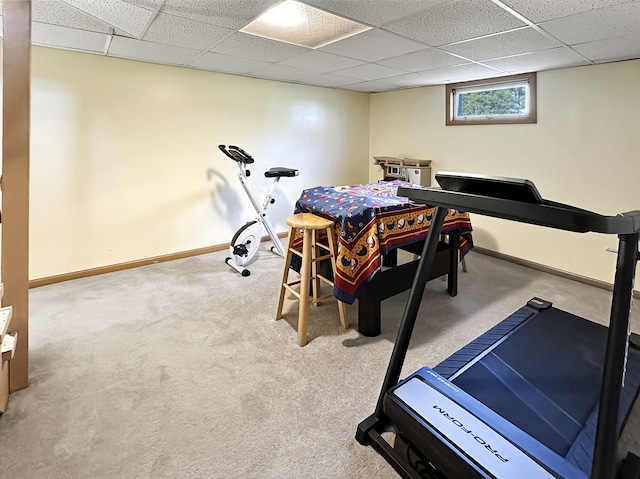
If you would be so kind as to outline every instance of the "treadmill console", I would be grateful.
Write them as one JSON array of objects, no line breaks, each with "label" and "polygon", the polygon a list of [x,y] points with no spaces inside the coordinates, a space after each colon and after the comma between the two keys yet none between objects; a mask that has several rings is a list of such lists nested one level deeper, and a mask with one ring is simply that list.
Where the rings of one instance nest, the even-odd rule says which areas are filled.
[{"label": "treadmill console", "polygon": [[496,198],[536,204],[544,204],[544,200],[531,180],[475,174],[447,172],[438,172],[435,177],[442,189],[452,191]]}]

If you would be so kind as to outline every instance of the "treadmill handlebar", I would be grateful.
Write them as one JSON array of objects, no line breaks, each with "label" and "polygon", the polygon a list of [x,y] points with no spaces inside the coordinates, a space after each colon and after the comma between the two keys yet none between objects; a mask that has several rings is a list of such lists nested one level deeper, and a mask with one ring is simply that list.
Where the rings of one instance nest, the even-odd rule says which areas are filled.
[{"label": "treadmill handlebar", "polygon": [[451,191],[435,187],[401,186],[398,190],[397,194],[408,198],[412,201],[429,205],[456,209],[467,212],[575,232],[593,232],[609,234],[630,234],[640,231],[640,211],[636,210],[620,214],[616,216],[607,216],[564,204],[545,200],[541,203],[535,203],[491,196],[487,194],[477,194],[460,191]]}]

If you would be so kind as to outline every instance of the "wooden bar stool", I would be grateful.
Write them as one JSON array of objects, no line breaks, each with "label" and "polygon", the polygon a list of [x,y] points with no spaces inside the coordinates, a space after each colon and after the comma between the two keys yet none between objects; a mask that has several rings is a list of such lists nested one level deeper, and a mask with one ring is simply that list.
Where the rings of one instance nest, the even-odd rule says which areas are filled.
[{"label": "wooden bar stool", "polygon": [[[310,213],[300,213],[289,216],[286,220],[289,230],[288,241],[287,245],[276,320],[281,319],[285,293],[288,290],[298,298],[299,302],[298,327],[299,345],[304,346],[307,341],[307,325],[308,307],[310,303],[318,304],[320,300],[333,297],[333,293],[319,297],[320,280],[332,286],[333,282],[318,273],[317,262],[330,258],[334,275],[336,270],[336,262],[337,248],[335,226],[335,222]],[[301,257],[302,262],[299,280],[288,284],[288,275],[293,254]],[[338,301],[338,306],[341,324],[346,330],[348,326],[345,303]],[[302,251],[293,248],[297,230],[302,230],[303,235],[302,246]],[[326,231],[327,243],[323,244],[319,242],[319,234]],[[329,253],[319,256],[319,248]],[[309,299],[310,283],[312,287],[312,299]],[[300,283],[299,292],[292,287]]]}]

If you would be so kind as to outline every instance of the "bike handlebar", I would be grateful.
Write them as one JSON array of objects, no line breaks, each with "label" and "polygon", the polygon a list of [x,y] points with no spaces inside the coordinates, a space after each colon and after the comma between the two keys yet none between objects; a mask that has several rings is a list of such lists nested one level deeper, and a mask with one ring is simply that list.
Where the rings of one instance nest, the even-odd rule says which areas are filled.
[{"label": "bike handlebar", "polygon": [[255,161],[252,156],[242,149],[236,146],[232,145],[227,146],[222,144],[218,146],[221,151],[227,156],[233,160],[239,163],[250,164]]}]

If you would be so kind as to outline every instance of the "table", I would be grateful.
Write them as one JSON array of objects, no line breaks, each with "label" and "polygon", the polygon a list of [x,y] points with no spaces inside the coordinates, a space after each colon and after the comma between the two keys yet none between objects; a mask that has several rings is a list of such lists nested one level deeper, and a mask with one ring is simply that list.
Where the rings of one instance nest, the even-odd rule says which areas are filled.
[{"label": "table", "polygon": [[[330,218],[340,224],[338,243],[339,247],[334,280],[334,297],[350,305],[358,298],[358,331],[365,336],[376,336],[380,334],[380,319],[381,301],[410,288],[418,260],[382,270],[383,258],[392,256],[397,248],[419,254],[428,231],[434,208],[412,202],[405,197],[396,196],[398,187],[412,185],[404,180],[377,183],[342,186],[320,186],[304,190],[295,206],[295,213],[310,212]],[[429,280],[448,273],[448,292],[454,297],[457,293],[457,263],[473,246],[469,214],[449,209],[442,231],[449,237],[448,243],[440,242]],[[301,243],[301,235],[293,245]]]}]

